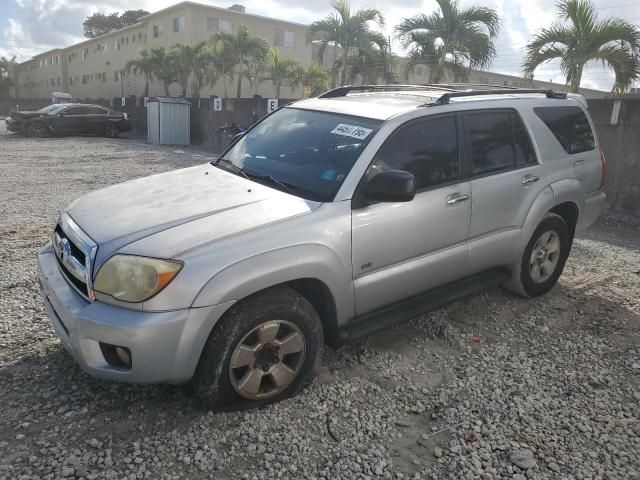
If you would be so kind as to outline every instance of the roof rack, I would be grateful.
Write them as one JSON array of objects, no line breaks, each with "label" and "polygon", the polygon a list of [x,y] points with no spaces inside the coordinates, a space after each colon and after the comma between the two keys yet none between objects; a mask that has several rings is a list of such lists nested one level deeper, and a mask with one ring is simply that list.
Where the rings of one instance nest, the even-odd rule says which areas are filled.
[{"label": "roof rack", "polygon": [[383,91],[396,91],[400,90],[405,91],[431,91],[436,90],[450,92],[455,92],[455,90],[446,86],[434,85],[415,85],[390,84],[386,85],[363,85],[353,86],[355,85],[337,87],[322,94],[317,98],[330,98],[343,97],[352,92]]},{"label": "roof rack", "polygon": [[435,87],[444,87],[456,90],[462,88],[469,87],[482,88],[487,90],[496,89],[508,89],[517,90],[521,87],[509,86],[504,86],[492,84],[480,83],[439,83],[437,84],[421,84]]},{"label": "roof rack", "polygon": [[567,99],[567,94],[565,93],[555,92],[549,89],[499,89],[495,90],[485,90],[463,91],[459,91],[449,92],[444,94],[434,102],[425,104],[422,106],[437,106],[450,104],[450,98],[469,97],[475,96],[496,95],[530,94],[544,94],[547,98],[554,99]]}]

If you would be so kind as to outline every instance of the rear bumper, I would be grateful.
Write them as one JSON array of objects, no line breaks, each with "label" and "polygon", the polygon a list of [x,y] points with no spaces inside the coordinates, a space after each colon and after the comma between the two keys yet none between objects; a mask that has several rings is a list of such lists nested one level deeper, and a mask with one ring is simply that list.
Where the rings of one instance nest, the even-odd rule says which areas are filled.
[{"label": "rear bumper", "polygon": [[[159,312],[145,312],[126,309],[99,302],[88,302],[69,285],[60,271],[49,243],[41,252],[38,258],[38,275],[47,312],[55,330],[64,346],[83,370],[96,377],[134,383],[182,383],[189,380],[193,375],[203,347],[214,325],[231,304],[224,304],[208,307]],[[101,342],[106,344],[125,347],[131,351],[132,367],[127,370],[111,365],[104,356],[100,347]]]},{"label": "rear bumper", "polygon": [[132,130],[132,124],[130,120],[125,120],[123,121],[118,123],[118,127],[120,132],[127,132]]},{"label": "rear bumper", "polygon": [[606,196],[603,191],[598,190],[588,194],[583,198],[582,207],[580,210],[578,223],[575,229],[579,231],[587,228],[596,222],[604,209],[606,200]]}]

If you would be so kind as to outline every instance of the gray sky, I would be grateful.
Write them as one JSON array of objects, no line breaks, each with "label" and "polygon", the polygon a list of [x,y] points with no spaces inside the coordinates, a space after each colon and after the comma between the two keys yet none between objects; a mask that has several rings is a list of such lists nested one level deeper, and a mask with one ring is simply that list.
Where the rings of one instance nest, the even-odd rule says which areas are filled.
[{"label": "gray sky", "polygon": [[[139,8],[154,11],[179,2],[179,0],[0,0],[0,55],[11,56],[16,55],[22,62],[33,55],[55,47],[63,47],[82,40],[82,22],[86,16],[98,11],[107,13]],[[516,75],[520,73],[523,50],[528,38],[540,28],[551,25],[557,16],[554,12],[555,0],[476,0],[460,2],[462,6],[481,5],[496,8],[503,23],[500,35],[496,42],[498,56],[490,70]],[[293,6],[291,0],[244,0],[228,1],[198,0],[199,2],[226,8],[233,3],[243,3],[249,12],[308,24],[330,12],[329,1],[299,1]],[[419,13],[430,13],[438,7],[434,0],[396,0],[392,3],[387,0],[351,0],[352,8],[372,7],[380,9],[386,18],[385,33],[393,35],[393,27],[403,18]],[[616,16],[640,25],[640,0],[593,0],[600,16]],[[613,82],[613,75],[600,64],[588,65],[581,86],[609,90]],[[564,82],[557,63],[550,63],[536,71],[536,79]],[[394,53],[402,53],[398,43],[394,42]]]}]

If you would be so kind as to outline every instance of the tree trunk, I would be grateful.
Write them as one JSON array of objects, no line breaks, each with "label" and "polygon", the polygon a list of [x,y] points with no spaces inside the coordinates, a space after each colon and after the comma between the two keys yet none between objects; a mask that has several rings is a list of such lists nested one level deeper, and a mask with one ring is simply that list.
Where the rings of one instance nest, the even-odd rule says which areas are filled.
[{"label": "tree trunk", "polygon": [[343,46],[344,49],[342,57],[342,65],[341,78],[340,83],[341,81],[341,87],[345,85],[347,69],[347,63],[348,49],[344,47]]},{"label": "tree trunk", "polygon": [[584,64],[580,64],[579,66],[576,66],[576,71],[573,78],[572,79],[570,88],[571,88],[572,93],[579,93],[579,88],[580,88],[582,73],[583,75]]},{"label": "tree trunk", "polygon": [[280,98],[281,87],[278,83],[275,87],[275,94],[276,98]]},{"label": "tree trunk", "polygon": [[237,98],[241,98],[242,80],[242,66],[240,66],[238,73],[237,93]]},{"label": "tree trunk", "polygon": [[149,87],[150,79],[149,81],[149,76],[147,73],[146,78],[146,80],[144,93],[144,97],[148,97],[149,95]]},{"label": "tree trunk", "polygon": [[170,84],[165,82],[163,84],[164,88],[165,96],[170,96],[169,89]]}]

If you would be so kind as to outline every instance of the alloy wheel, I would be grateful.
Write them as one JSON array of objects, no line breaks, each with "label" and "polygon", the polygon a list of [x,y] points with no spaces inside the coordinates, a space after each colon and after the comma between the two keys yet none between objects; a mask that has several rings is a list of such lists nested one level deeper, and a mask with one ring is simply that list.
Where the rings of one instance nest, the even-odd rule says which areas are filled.
[{"label": "alloy wheel", "polygon": [[536,283],[544,283],[552,276],[558,266],[561,250],[560,238],[556,232],[551,230],[542,233],[536,242],[533,248],[530,259],[530,271],[531,279]]},{"label": "alloy wheel", "polygon": [[243,397],[252,400],[270,398],[284,391],[295,379],[304,363],[306,353],[304,336],[301,330],[293,323],[285,320],[271,320],[263,323],[252,329],[236,346],[231,356],[229,366],[229,376],[230,382],[236,392]]},{"label": "alloy wheel", "polygon": [[45,126],[41,123],[35,123],[28,126],[28,132],[29,136],[37,138],[42,138],[46,136],[46,130]]}]

